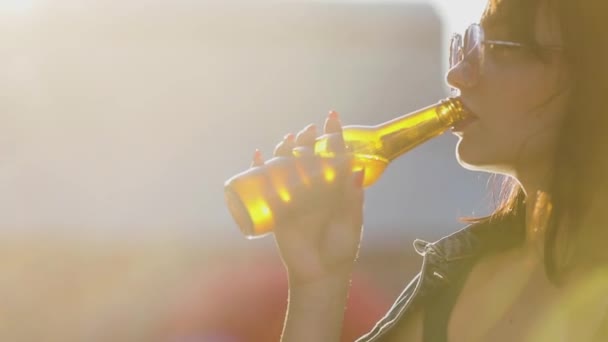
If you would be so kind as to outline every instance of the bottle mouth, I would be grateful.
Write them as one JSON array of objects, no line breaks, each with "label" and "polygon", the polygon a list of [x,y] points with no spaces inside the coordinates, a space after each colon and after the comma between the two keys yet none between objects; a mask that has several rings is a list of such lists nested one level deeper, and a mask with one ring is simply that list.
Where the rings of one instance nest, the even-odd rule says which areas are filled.
[{"label": "bottle mouth", "polygon": [[465,103],[460,95],[456,96],[454,96],[450,98],[453,104],[460,113],[463,119],[477,119],[479,118],[471,108]]},{"label": "bottle mouth", "polygon": [[480,118],[476,115],[474,111],[469,108],[471,107],[465,106],[467,105],[463,103],[462,105],[463,107],[464,119],[467,120],[475,119],[479,119]]},{"label": "bottle mouth", "polygon": [[244,235],[248,237],[254,237],[254,225],[251,217],[245,205],[240,197],[237,193],[230,189],[226,189],[224,193],[225,201],[230,213]]},{"label": "bottle mouth", "polygon": [[466,105],[460,96],[456,96],[451,98],[450,96],[449,101],[452,107],[452,109],[456,115],[454,117],[455,121],[452,127],[460,123],[477,120],[479,118],[471,108]]}]

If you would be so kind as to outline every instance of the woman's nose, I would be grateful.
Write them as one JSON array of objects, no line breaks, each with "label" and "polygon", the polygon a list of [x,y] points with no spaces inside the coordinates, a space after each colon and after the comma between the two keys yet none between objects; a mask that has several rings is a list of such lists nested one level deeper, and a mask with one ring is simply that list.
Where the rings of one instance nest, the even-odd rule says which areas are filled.
[{"label": "woman's nose", "polygon": [[472,63],[465,58],[465,59],[458,63],[454,66],[447,72],[446,79],[447,84],[451,87],[461,90],[470,88],[474,87],[477,83],[479,78],[479,68],[473,63]]}]

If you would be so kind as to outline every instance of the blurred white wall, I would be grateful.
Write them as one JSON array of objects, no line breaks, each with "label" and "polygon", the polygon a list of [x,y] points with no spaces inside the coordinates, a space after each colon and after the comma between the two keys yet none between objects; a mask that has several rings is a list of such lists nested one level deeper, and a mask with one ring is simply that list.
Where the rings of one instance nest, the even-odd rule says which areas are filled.
[{"label": "blurred white wall", "polygon": [[[7,34],[0,48],[0,228],[5,231],[58,232],[84,236],[137,237],[157,230],[231,241],[242,239],[223,204],[223,181],[247,167],[256,146],[269,155],[275,142],[288,132],[295,131],[310,122],[321,124],[328,110],[338,109],[345,123],[376,123],[435,102],[448,94],[442,78],[445,68],[442,23],[431,5],[394,2],[219,2],[126,0],[119,2],[83,1],[49,2],[26,15],[3,14],[0,26]],[[366,213],[368,241],[386,241],[414,235],[425,237],[439,236],[462,226],[455,219],[460,215],[479,214],[485,210],[486,177],[459,168],[453,154],[456,138],[447,134],[415,150],[390,166],[382,180],[368,191]]]}]

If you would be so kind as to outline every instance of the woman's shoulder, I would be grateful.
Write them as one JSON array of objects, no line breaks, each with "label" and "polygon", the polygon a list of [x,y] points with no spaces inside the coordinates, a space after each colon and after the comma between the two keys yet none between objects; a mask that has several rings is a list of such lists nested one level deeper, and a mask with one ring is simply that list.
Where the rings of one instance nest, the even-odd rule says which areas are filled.
[{"label": "woman's shoulder", "polygon": [[456,294],[458,290],[457,285],[466,275],[479,256],[488,250],[495,249],[496,241],[504,241],[504,234],[512,234],[509,222],[502,220],[491,220],[487,221],[472,223],[457,231],[441,238],[434,242],[429,242],[419,239],[414,240],[414,248],[423,258],[422,268],[415,278],[408,284],[384,318],[378,322],[372,330],[357,342],[385,340],[380,338],[401,334],[397,332],[392,332],[394,327],[408,321],[405,317],[409,317],[423,308],[425,312],[430,311],[431,299],[438,299],[437,293],[448,293],[440,290],[450,287]]},{"label": "woman's shoulder", "polygon": [[414,248],[420,255],[424,255],[430,252],[438,255],[443,259],[449,261],[464,259],[502,250],[508,249],[523,241],[524,235],[524,230],[523,221],[516,217],[503,217],[501,218],[490,218],[471,223],[457,231],[443,237],[433,242],[418,239],[414,240]]}]

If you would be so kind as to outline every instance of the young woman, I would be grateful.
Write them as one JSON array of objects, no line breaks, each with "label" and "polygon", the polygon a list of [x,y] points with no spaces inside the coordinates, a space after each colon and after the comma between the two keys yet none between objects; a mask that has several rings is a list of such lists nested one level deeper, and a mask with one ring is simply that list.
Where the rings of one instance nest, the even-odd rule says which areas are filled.
[{"label": "young woman", "polygon": [[[608,133],[608,110],[604,103],[608,87],[608,25],[604,18],[608,11],[608,3],[603,0],[490,0],[479,23],[471,25],[463,37],[454,35],[447,82],[458,91],[463,102],[476,119],[453,133],[460,137],[455,155],[464,168],[502,175],[506,180],[503,202],[490,217],[469,220],[470,226],[434,243],[417,240],[413,245],[424,257],[421,271],[405,289],[385,317],[361,341],[608,341],[608,219],[603,210],[608,202]],[[360,172],[349,175],[350,179],[341,190],[318,189],[327,200],[323,206],[312,204],[310,210],[294,216],[289,225],[275,229],[275,238],[289,276],[289,305],[282,341],[338,341],[351,273],[361,237],[363,196]],[[290,155],[292,148],[311,146],[318,133],[312,124],[294,136],[289,134],[275,149],[275,155]],[[338,114],[331,113],[325,124],[325,132],[341,132]],[[258,154],[253,163],[262,164]]]}]

